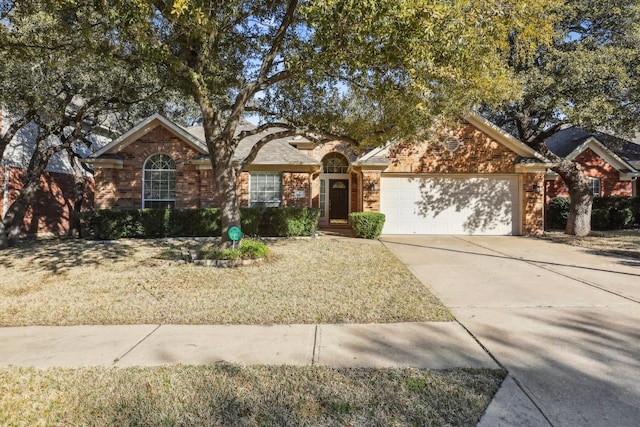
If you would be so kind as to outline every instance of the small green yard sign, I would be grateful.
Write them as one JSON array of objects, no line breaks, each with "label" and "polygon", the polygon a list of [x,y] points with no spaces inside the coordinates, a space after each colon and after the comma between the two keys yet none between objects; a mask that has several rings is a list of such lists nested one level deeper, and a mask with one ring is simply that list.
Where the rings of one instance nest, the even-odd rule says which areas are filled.
[{"label": "small green yard sign", "polygon": [[229,228],[228,233],[229,238],[234,242],[239,241],[242,235],[241,229],[237,226],[233,226]]}]

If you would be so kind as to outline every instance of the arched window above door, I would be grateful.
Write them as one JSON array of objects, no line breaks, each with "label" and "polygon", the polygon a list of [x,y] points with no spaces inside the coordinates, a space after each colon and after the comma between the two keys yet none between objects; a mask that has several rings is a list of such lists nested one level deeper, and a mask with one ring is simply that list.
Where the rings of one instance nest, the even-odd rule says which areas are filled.
[{"label": "arched window above door", "polygon": [[333,152],[335,153],[330,153],[325,156],[322,161],[323,165],[323,173],[328,173],[343,174],[348,173],[349,165],[348,161],[342,154]]}]

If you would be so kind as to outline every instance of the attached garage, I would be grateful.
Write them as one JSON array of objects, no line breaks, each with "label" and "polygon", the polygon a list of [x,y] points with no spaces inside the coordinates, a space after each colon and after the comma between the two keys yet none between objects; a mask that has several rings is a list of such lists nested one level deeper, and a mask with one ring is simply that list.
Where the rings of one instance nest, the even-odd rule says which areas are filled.
[{"label": "attached garage", "polygon": [[431,234],[476,235],[520,235],[520,187],[518,175],[423,175],[419,174],[408,176],[383,174],[380,183],[380,211],[386,215],[386,219],[383,234]]}]

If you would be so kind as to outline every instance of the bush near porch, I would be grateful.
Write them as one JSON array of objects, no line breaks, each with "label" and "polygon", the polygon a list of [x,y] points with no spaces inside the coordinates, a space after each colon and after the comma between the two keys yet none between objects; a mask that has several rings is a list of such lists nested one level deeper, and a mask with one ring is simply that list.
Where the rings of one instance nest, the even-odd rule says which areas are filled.
[{"label": "bush near porch", "polygon": [[[220,210],[216,208],[206,209],[167,209],[105,210],[98,210],[82,213],[83,236],[90,239],[103,240],[116,240],[122,238],[200,237],[217,237],[221,236]],[[313,235],[317,230],[319,210],[305,207],[281,207],[279,208],[241,208],[241,229],[245,235],[284,237]]]},{"label": "bush near porch", "polygon": [[[640,197],[616,196],[610,196],[608,197],[598,197],[594,198],[591,219],[592,229],[601,231],[608,230],[613,230],[640,226]],[[570,203],[569,198],[563,197],[555,197],[550,201],[547,213],[547,229],[564,229],[569,215],[569,209]]]}]

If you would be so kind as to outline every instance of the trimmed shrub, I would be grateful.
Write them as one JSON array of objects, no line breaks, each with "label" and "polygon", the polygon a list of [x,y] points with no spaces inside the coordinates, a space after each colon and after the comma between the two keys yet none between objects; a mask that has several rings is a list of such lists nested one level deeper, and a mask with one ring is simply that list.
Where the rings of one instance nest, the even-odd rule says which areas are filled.
[{"label": "trimmed shrub", "polygon": [[546,227],[548,229],[565,229],[566,226],[570,208],[570,199],[565,197],[555,197],[550,202],[547,210]]},{"label": "trimmed shrub", "polygon": [[354,230],[356,237],[371,239],[378,237],[381,234],[384,224],[386,218],[384,214],[376,212],[355,212],[348,215],[351,223],[352,229]]},{"label": "trimmed shrub", "polygon": [[[115,240],[121,238],[199,237],[219,237],[221,233],[220,210],[216,208],[206,209],[177,209],[173,210],[155,209],[125,210],[97,210],[82,213],[83,234],[86,238],[104,240]],[[282,236],[308,236],[316,233],[319,210],[310,208],[289,207],[264,209],[248,208],[241,208],[241,229],[245,235]]]},{"label": "trimmed shrub", "polygon": [[629,207],[632,213],[633,218],[632,221],[632,225],[640,227],[640,197],[632,197],[629,202]]},{"label": "trimmed shrub", "polygon": [[168,227],[170,215],[171,211],[162,209],[144,209],[139,211],[142,236],[129,236],[132,237],[155,238],[165,237]]},{"label": "trimmed shrub", "polygon": [[102,240],[115,240],[120,238],[133,237],[142,237],[144,233],[143,227],[140,218],[140,210],[125,210],[121,211],[115,210],[100,210],[81,213],[81,219],[83,222],[83,235],[88,238]]},{"label": "trimmed shrub", "polygon": [[253,208],[241,208],[241,229],[244,235],[255,236],[260,234],[260,226],[262,221],[263,213],[264,213],[263,209]]},{"label": "trimmed shrub", "polygon": [[[609,197],[598,197],[594,198],[592,207],[591,224],[592,229],[601,231],[606,230],[622,229],[631,226],[638,225],[640,204],[640,199],[636,197],[616,196]],[[547,229],[564,229],[568,218],[570,201],[569,198],[557,197],[551,200],[547,212]]]},{"label": "trimmed shrub", "polygon": [[281,207],[279,208],[265,208],[263,212],[260,227],[259,234],[263,236],[275,236],[279,237],[302,236],[312,236],[317,230],[317,223],[320,213],[318,209],[303,207]]},{"label": "trimmed shrub", "polygon": [[609,226],[609,210],[606,208],[593,208],[591,218],[591,227],[593,230],[597,230],[601,231],[610,229]]},{"label": "trimmed shrub", "polygon": [[170,214],[165,235],[171,237],[219,237],[221,234],[220,210],[216,208],[208,208],[204,209],[181,209],[169,210]]}]

